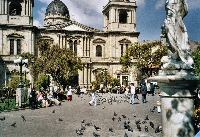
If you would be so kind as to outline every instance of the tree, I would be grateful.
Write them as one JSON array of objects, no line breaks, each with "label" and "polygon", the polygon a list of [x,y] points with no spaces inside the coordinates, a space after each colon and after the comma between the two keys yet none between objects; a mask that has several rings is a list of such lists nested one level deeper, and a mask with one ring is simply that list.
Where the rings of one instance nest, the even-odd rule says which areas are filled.
[{"label": "tree", "polygon": [[42,86],[44,89],[48,89],[46,88],[48,87],[50,83],[49,76],[45,75],[44,73],[40,73],[37,79],[37,80],[34,85],[37,90],[39,90]]},{"label": "tree", "polygon": [[160,68],[161,64],[161,58],[165,55],[167,55],[167,50],[165,45],[160,41],[152,41],[154,42],[149,42],[141,44],[137,43],[135,43],[128,48],[120,59],[120,63],[121,63],[123,67],[122,69],[126,72],[134,65],[143,73],[144,73],[145,77],[149,77],[152,76],[152,71],[154,67],[159,68]]},{"label": "tree", "polygon": [[110,86],[114,87],[115,86],[120,86],[120,80],[116,78],[113,78],[109,73],[107,70],[108,69],[104,69],[100,68],[101,69],[95,70],[96,76],[95,75],[96,79],[96,80],[91,82],[92,85],[96,85],[94,86],[99,88],[100,86],[100,84],[102,84],[106,87],[110,85]]},{"label": "tree", "polygon": [[196,51],[192,52],[192,54],[194,58],[194,66],[193,64],[194,68],[194,71],[195,75],[200,76],[200,47],[197,47]]},{"label": "tree", "polygon": [[45,74],[49,74],[52,76],[53,80],[57,82],[58,84],[64,88],[66,87],[66,85],[68,78],[76,74],[77,74],[78,69],[82,69],[83,65],[82,67],[81,59],[75,55],[75,54],[72,50],[63,48],[62,49],[57,45],[53,45],[52,46],[51,41],[45,40],[40,40],[37,44],[38,48],[40,52],[40,55],[35,62],[33,68],[35,72],[39,74],[39,73],[44,72]]}]

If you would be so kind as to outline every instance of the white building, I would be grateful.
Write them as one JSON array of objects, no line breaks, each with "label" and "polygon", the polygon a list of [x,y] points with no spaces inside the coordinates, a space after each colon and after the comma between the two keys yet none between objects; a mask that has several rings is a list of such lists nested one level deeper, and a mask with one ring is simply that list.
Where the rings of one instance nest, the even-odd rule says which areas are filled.
[{"label": "white building", "polygon": [[[44,22],[45,22],[43,27],[39,27],[33,26],[33,14],[34,0],[2,0],[0,3],[0,16],[1,20],[0,25],[0,54],[2,57],[1,66],[4,66],[4,71],[11,72],[15,69],[19,71],[19,67],[12,63],[14,59],[18,58],[18,55],[24,52],[29,52],[37,56],[36,42],[40,39],[52,39],[54,44],[58,44],[62,48],[69,48],[76,52],[78,56],[82,58],[82,62],[85,67],[82,71],[79,71],[79,85],[88,87],[91,82],[95,80],[95,72],[101,68],[107,69],[111,76],[120,78],[121,84],[125,85],[136,77],[132,74],[124,73],[121,71],[121,67],[119,60],[123,53],[130,44],[138,41],[138,37],[140,33],[136,31],[136,1],[132,2],[128,0],[109,0],[102,10],[104,18],[104,26],[102,31],[82,24],[75,21],[70,20],[69,10],[65,4],[60,0],[53,0],[48,6],[46,10]],[[1,77],[5,80],[5,73],[2,73]],[[5,68],[6,65],[7,71]]]}]

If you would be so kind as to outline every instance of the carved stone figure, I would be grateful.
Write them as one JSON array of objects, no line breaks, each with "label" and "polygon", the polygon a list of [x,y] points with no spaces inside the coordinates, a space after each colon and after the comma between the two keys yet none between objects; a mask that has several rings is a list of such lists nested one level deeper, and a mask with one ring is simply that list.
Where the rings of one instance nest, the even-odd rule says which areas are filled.
[{"label": "carved stone figure", "polygon": [[164,38],[166,38],[166,42],[168,47],[168,56],[163,57],[161,60],[163,63],[163,69],[192,69],[193,59],[190,52],[190,46],[188,42],[188,36],[186,28],[183,22],[183,18],[187,15],[188,11],[188,7],[186,1],[187,0],[167,0],[166,3],[165,7],[166,9],[166,18],[162,27],[161,26],[162,32],[161,37]]}]

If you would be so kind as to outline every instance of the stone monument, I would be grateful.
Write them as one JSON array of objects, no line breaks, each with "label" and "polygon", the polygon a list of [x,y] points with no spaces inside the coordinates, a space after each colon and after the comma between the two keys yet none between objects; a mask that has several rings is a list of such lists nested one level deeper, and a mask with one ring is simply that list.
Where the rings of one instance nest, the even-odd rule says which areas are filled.
[{"label": "stone monument", "polygon": [[191,55],[190,48],[188,41],[188,36],[186,28],[183,22],[183,18],[187,15],[188,9],[186,0],[166,0],[166,6],[165,4],[166,14],[166,18],[162,27],[161,26],[162,31],[161,36],[162,38],[166,38],[166,42],[168,51],[168,56],[164,56],[161,60],[163,64],[159,72],[158,76],[152,77],[147,80],[150,82],[156,81],[160,87],[161,97],[162,120],[163,132],[163,137],[193,137],[195,133],[194,122],[194,101],[193,99],[195,90],[198,86],[199,81],[199,77],[196,77],[193,73],[193,59]]}]

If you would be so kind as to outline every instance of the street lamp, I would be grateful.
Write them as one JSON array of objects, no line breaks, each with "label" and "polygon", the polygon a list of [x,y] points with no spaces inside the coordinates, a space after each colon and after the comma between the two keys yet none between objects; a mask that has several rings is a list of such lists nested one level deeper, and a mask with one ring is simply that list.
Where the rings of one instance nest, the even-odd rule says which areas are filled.
[{"label": "street lamp", "polygon": [[29,72],[29,69],[25,68],[23,71],[25,79],[24,85],[26,88],[26,74],[30,73]]},{"label": "street lamp", "polygon": [[19,59],[14,60],[14,62],[15,64],[20,66],[20,81],[19,88],[23,88],[22,75],[22,67],[23,65],[28,63],[28,59],[26,59],[22,60],[22,57],[17,58]]}]

